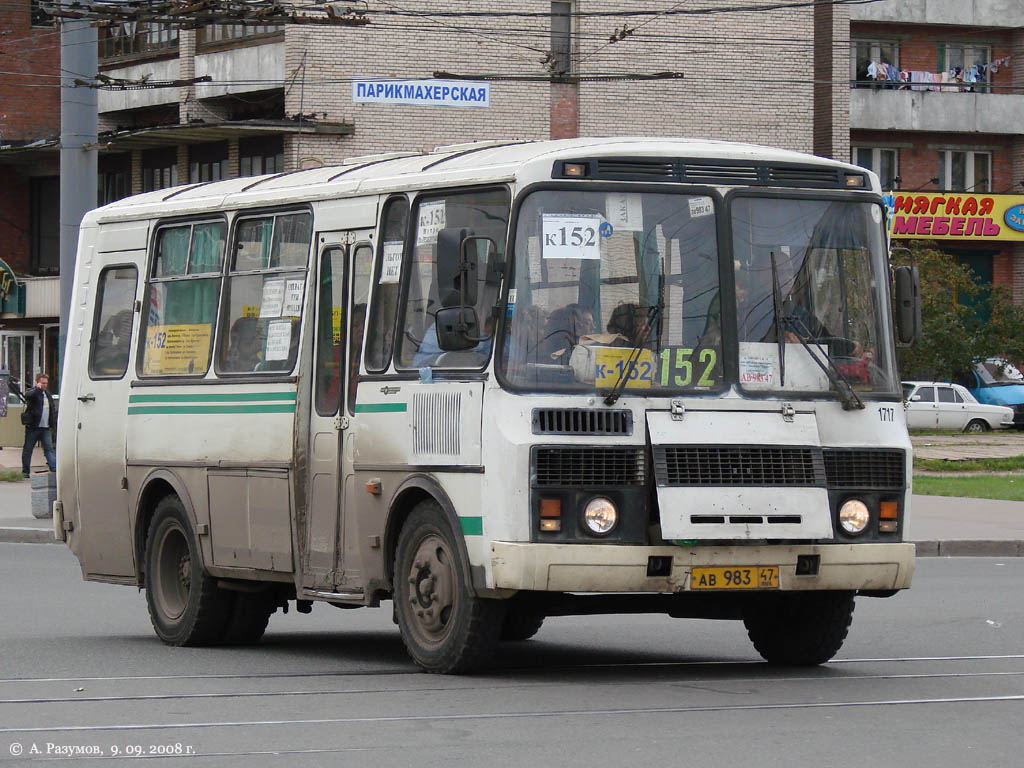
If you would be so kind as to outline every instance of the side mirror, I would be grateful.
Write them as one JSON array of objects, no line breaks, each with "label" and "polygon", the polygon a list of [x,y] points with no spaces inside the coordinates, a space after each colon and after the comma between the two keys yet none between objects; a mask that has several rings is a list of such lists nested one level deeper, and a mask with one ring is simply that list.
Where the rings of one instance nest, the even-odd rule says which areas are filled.
[{"label": "side mirror", "polygon": [[464,228],[448,228],[438,231],[437,248],[437,268],[438,292],[442,307],[463,306],[474,306],[478,300],[479,273],[482,264],[485,269],[485,278],[488,285],[496,285],[501,281],[502,269],[497,260],[497,245],[491,238],[474,236],[471,230]]},{"label": "side mirror", "polygon": [[471,307],[445,307],[438,310],[435,316],[435,326],[439,348],[443,351],[464,351],[474,348],[480,339],[480,330],[475,309]]},{"label": "side mirror", "polygon": [[921,396],[916,394],[910,398],[910,402],[917,402],[921,400]]},{"label": "side mirror", "polygon": [[903,345],[910,345],[920,341],[922,334],[922,316],[919,273],[916,267],[906,266],[900,266],[894,270],[895,294],[895,320],[897,340]]}]

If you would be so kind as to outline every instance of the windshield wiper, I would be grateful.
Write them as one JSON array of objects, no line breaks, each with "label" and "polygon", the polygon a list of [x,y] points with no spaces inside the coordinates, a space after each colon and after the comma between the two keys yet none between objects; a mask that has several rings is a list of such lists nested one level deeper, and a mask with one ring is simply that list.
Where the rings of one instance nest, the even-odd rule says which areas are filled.
[{"label": "windshield wiper", "polygon": [[772,283],[774,314],[774,322],[777,341],[780,376],[780,386],[785,386],[785,333],[781,326],[782,320],[782,306],[775,253],[771,250],[770,258],[772,273]]},{"label": "windshield wiper", "polygon": [[614,405],[619,398],[630,373],[633,369],[653,328],[655,321],[663,309],[663,301],[660,297],[658,303],[648,308],[647,326],[643,336],[637,340],[629,355],[626,364],[622,369],[618,378],[612,389],[602,402],[609,406]]},{"label": "windshield wiper", "polygon": [[792,328],[800,343],[807,351],[809,355],[822,370],[840,395],[844,410],[864,409],[865,405],[859,397],[849,381],[839,368],[825,346],[817,345],[828,362],[829,366],[825,365],[813,351],[805,339],[812,335],[806,325],[797,317],[790,315],[784,318],[784,322]]}]

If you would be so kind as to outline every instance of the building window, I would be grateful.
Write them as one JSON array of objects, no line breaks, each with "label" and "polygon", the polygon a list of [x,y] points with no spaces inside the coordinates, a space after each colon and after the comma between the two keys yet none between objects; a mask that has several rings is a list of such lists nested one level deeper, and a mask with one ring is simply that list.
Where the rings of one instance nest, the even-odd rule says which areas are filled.
[{"label": "building window", "polygon": [[54,18],[42,8],[39,0],[31,0],[30,5],[30,27],[54,27]]},{"label": "building window", "polygon": [[556,74],[566,74],[573,71],[572,58],[572,2],[551,2],[551,70]]},{"label": "building window", "polygon": [[227,178],[227,161],[228,147],[226,142],[217,142],[209,144],[196,145],[189,148],[190,166],[190,174],[189,179],[191,183],[201,182],[216,181]]},{"label": "building window", "polygon": [[30,189],[30,270],[33,275],[59,275],[60,257],[60,230],[59,223],[60,201],[60,184],[59,177],[32,178]]},{"label": "building window", "polygon": [[[854,82],[854,87],[865,88],[878,86],[882,81],[895,83],[899,81],[899,42],[892,40],[853,40],[851,47],[851,78]],[[889,73],[889,67],[894,68],[894,74]],[[879,65],[884,65],[884,73]]]},{"label": "building window", "polygon": [[283,172],[283,137],[243,139],[239,140],[239,156],[240,176],[252,176]]},{"label": "building window", "polygon": [[112,155],[101,156],[99,160],[98,177],[98,192],[97,199],[99,205],[105,205],[129,196],[131,192],[131,162],[129,153],[120,153]]},{"label": "building window", "polygon": [[939,46],[939,72],[949,72],[951,80],[961,81],[966,86],[960,90],[973,90],[979,92],[989,92],[989,74],[988,69],[991,62],[991,46],[951,43],[944,43]]},{"label": "building window", "polygon": [[982,193],[991,191],[991,157],[989,152],[942,150],[938,154],[939,166],[938,173],[940,190]]},{"label": "building window", "polygon": [[851,150],[851,162],[859,166],[875,172],[879,177],[880,183],[883,189],[891,189],[895,187],[898,174],[897,158],[898,160],[898,150],[886,148],[858,147],[854,146]]},{"label": "building window", "polygon": [[177,150],[173,147],[145,151],[142,156],[143,170],[143,192],[163,189],[177,185]]},{"label": "building window", "polygon": [[197,29],[196,34],[196,44],[212,43],[273,34],[282,30],[283,25],[236,25],[211,25]]},{"label": "building window", "polygon": [[107,58],[128,56],[177,48],[178,38],[177,28],[166,25],[132,21],[99,27],[100,58]]}]

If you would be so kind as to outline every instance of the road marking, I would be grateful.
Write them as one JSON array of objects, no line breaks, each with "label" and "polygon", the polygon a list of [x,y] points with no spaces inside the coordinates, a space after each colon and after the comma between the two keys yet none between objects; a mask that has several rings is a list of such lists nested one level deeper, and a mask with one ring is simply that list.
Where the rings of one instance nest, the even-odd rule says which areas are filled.
[{"label": "road marking", "polygon": [[1024,694],[1003,696],[962,697],[831,702],[804,702],[767,704],[684,706],[678,707],[569,710],[496,713],[479,713],[420,715],[249,721],[235,721],[81,726],[63,726],[16,728],[0,728],[0,733],[63,733],[178,730],[182,729],[269,726],[360,724],[398,722],[434,722],[564,717],[625,716],[630,715],[787,710],[860,707],[1012,702],[1024,702]]}]

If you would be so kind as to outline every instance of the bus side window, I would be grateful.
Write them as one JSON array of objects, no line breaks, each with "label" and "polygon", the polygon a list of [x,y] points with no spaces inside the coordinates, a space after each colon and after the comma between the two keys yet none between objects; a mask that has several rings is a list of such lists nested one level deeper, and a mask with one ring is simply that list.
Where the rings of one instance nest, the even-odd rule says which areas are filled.
[{"label": "bus side window", "polygon": [[217,366],[217,373],[284,373],[292,370],[297,359],[307,262],[312,232],[312,222],[310,213],[302,212],[247,218],[241,221],[236,230],[234,250],[225,287],[226,299],[222,317]]},{"label": "bus side window", "polygon": [[91,350],[89,374],[92,379],[121,378],[127,370],[132,334],[133,314],[138,272],[135,266],[123,266],[105,269],[100,277],[96,311],[97,313]]},{"label": "bus side window", "polygon": [[394,333],[408,224],[409,203],[405,197],[397,197],[387,201],[382,219],[374,284],[374,294],[366,342],[366,367],[369,372],[381,372],[387,369],[392,355]]},{"label": "bus side window", "polygon": [[161,227],[157,232],[152,274],[147,294],[142,335],[145,340],[142,356],[141,376],[180,375],[204,375],[209,369],[211,345],[219,295],[226,226],[222,220]]},{"label": "bus side window", "polygon": [[[490,188],[450,193],[444,196],[422,196],[417,199],[415,237],[404,318],[404,327],[396,363],[399,368],[418,368],[425,366],[464,368],[480,368],[488,361],[494,330],[493,308],[497,300],[501,271],[495,266],[503,263],[510,202],[508,190]],[[467,237],[478,237],[475,270],[477,284],[475,309],[481,341],[468,351],[444,352],[439,346],[435,324],[436,312],[443,307],[458,305],[458,296],[445,287],[446,295],[442,296],[438,281],[437,260],[438,232],[453,229],[465,229]],[[494,243],[489,263],[485,262],[485,237]]]},{"label": "bus side window", "polygon": [[364,335],[365,319],[371,277],[373,251],[371,245],[363,244],[356,247],[353,260],[352,312],[350,322],[350,342],[348,359],[349,375],[347,392],[348,408],[351,415],[355,412],[356,397]]}]

